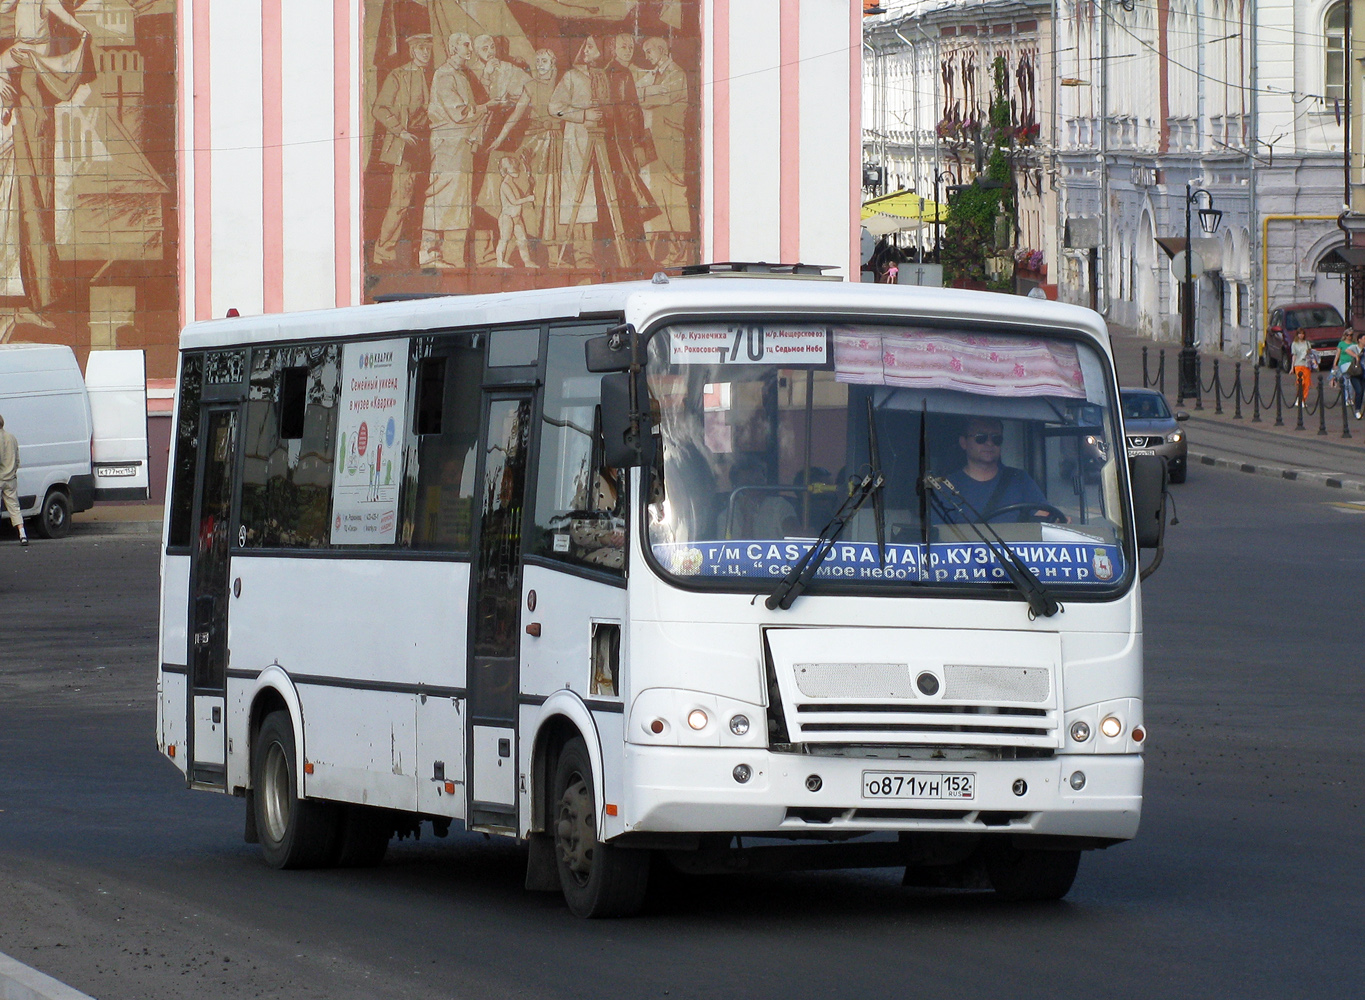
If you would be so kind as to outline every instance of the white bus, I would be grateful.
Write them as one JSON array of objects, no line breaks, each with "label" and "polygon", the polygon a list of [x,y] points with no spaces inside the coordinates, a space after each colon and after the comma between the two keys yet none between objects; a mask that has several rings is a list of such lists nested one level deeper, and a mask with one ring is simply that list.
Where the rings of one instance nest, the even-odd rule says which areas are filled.
[{"label": "white bus", "polygon": [[1134,837],[1141,809],[1144,742],[1139,548],[1161,546],[1165,479],[1159,459],[1125,461],[1115,373],[1104,323],[1090,310],[1009,296],[819,280],[804,269],[732,266],[652,281],[398,302],[329,311],[194,323],[184,331],[162,571],[158,743],[192,787],[246,798],[246,836],[274,867],[378,864],[392,836],[456,827],[528,842],[527,888],[560,891],[580,916],[626,915],[640,906],[652,862],[688,872],[905,866],[907,885],[989,885],[1008,898],[1059,898],[1070,889],[1081,853]]}]

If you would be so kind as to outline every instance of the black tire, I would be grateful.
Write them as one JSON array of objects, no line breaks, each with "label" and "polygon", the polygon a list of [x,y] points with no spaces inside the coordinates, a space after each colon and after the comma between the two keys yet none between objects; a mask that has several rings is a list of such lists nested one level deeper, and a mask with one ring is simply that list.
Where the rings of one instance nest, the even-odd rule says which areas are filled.
[{"label": "black tire", "polygon": [[1287,374],[1292,371],[1292,357],[1287,353],[1282,352],[1279,364],[1280,371]]},{"label": "black tire", "polygon": [[1168,467],[1168,482],[1172,484],[1182,484],[1186,481],[1187,471],[1187,459],[1182,459],[1178,461],[1170,463]]},{"label": "black tire", "polygon": [[267,863],[277,869],[329,867],[336,857],[339,828],[337,810],[332,804],[297,797],[297,760],[292,721],[288,711],[276,711],[266,716],[257,734],[252,755],[253,800],[256,811],[256,826],[262,853]]},{"label": "black tire", "polygon": [[992,838],[993,842],[983,845],[983,853],[987,876],[997,896],[1008,901],[1042,901],[1059,900],[1069,892],[1077,873],[1081,851],[1054,851],[1017,848],[1005,838]]},{"label": "black tire", "polygon": [[388,810],[362,805],[349,805],[340,807],[340,820],[336,843],[335,865],[339,867],[362,868],[379,866],[385,856],[394,828],[393,818]]},{"label": "black tire", "polygon": [[651,861],[650,851],[624,849],[603,843],[597,837],[594,784],[590,758],[583,740],[576,736],[562,747],[555,769],[549,820],[554,834],[556,864],[562,891],[569,908],[575,915],[586,918],[620,917],[636,914],[645,902]]},{"label": "black tire", "polygon": [[58,488],[54,487],[48,491],[38,515],[33,520],[35,533],[41,537],[51,539],[64,537],[70,532],[72,508],[70,498]]}]

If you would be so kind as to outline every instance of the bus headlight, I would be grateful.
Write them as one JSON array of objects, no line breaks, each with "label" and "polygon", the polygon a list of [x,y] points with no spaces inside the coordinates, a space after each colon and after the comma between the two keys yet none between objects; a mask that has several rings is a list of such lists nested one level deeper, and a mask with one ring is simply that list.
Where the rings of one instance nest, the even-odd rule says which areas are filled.
[{"label": "bus headlight", "polygon": [[729,719],[729,728],[732,733],[737,736],[743,736],[749,731],[750,725],[748,717],[742,714],[736,714]]},{"label": "bus headlight", "polygon": [[687,719],[688,725],[694,730],[699,731],[705,729],[709,721],[707,713],[701,709],[694,709],[689,712]]},{"label": "bus headlight", "polygon": [[1116,738],[1122,733],[1123,729],[1122,722],[1115,716],[1110,715],[1105,717],[1100,724],[1100,728],[1103,735],[1111,739]]},{"label": "bus headlight", "polygon": [[1071,725],[1070,730],[1071,738],[1078,743],[1082,743],[1088,740],[1091,734],[1090,726],[1085,720],[1078,720]]}]

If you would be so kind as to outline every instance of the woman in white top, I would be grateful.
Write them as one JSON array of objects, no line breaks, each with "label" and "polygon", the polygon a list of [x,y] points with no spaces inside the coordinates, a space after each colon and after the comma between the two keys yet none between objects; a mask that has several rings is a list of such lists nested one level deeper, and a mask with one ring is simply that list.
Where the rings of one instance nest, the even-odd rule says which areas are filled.
[{"label": "woman in white top", "polygon": [[1307,398],[1311,384],[1311,367],[1313,363],[1313,353],[1305,331],[1299,329],[1291,346],[1296,395],[1295,406],[1302,406]]}]

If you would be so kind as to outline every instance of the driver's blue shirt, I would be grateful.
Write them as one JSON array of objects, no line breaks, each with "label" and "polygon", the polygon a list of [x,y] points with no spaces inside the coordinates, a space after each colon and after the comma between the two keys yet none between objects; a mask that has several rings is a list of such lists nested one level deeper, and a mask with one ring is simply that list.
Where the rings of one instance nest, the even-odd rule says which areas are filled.
[{"label": "driver's blue shirt", "polygon": [[[1028,473],[1002,464],[998,468],[997,475],[990,480],[982,482],[971,477],[961,468],[951,473],[946,477],[956,488],[962,499],[984,518],[996,510],[1022,503],[1046,503],[1046,497]],[[973,519],[969,513],[959,515],[949,497],[940,492],[936,494],[936,501],[931,501],[932,520],[942,523],[967,523]],[[1030,510],[1019,510],[1005,516],[1000,520],[1018,522],[1032,519]]]}]

